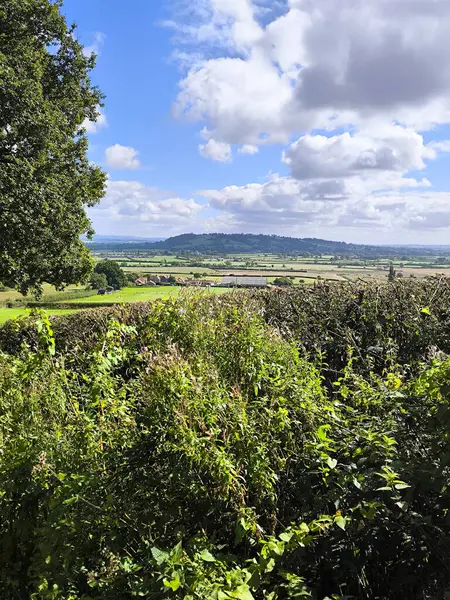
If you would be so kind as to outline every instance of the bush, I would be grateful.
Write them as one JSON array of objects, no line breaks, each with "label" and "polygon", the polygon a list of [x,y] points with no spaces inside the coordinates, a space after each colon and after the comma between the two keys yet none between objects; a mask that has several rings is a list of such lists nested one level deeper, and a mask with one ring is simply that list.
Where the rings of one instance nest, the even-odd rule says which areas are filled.
[{"label": "bush", "polygon": [[274,285],[282,287],[289,287],[293,285],[293,282],[291,278],[289,277],[279,277],[274,280]]},{"label": "bush", "polygon": [[318,285],[311,289],[235,293],[212,297],[189,293],[176,300],[90,311],[50,321],[42,314],[0,329],[0,342],[8,353],[0,354],[0,577],[3,599],[67,600],[148,598],[278,600],[301,597],[381,600],[445,598],[450,591],[450,579],[446,567],[450,558],[447,484],[450,475],[450,361],[443,352],[449,345],[447,281],[426,283],[403,281],[384,286]]}]

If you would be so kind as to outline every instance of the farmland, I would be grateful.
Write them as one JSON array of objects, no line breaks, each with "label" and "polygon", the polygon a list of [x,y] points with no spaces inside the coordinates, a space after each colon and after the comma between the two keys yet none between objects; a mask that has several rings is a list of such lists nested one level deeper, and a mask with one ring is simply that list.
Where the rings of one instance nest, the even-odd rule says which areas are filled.
[{"label": "farmland", "polygon": [[[442,255],[403,256],[392,259],[382,258],[341,257],[332,255],[305,257],[264,253],[223,255],[177,254],[136,251],[137,252],[94,252],[94,258],[97,262],[108,258],[117,263],[125,272],[137,277],[143,275],[172,275],[177,278],[188,279],[195,276],[220,283],[222,277],[230,275],[239,276],[265,277],[270,285],[279,277],[288,277],[294,286],[310,286],[321,281],[336,282],[386,282],[390,265],[394,267],[397,278],[422,279],[450,274],[450,258]],[[59,310],[70,310],[70,305],[74,306],[73,311],[94,306],[150,301],[177,297],[181,292],[181,288],[175,286],[131,287],[99,297],[94,289],[90,292],[79,286],[71,286],[64,291],[57,291],[46,284],[41,300],[53,315]],[[0,322],[28,314],[25,305],[29,301],[34,302],[33,297],[23,298],[19,292],[9,290],[0,292]],[[207,293],[222,293],[224,289],[213,287]]]}]

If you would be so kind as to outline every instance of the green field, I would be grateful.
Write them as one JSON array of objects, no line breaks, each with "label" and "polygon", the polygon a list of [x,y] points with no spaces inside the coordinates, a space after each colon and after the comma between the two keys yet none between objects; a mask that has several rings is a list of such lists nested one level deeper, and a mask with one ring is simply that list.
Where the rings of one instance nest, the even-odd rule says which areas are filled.
[{"label": "green field", "polygon": [[[182,293],[192,293],[193,288],[186,288],[175,286],[159,286],[157,287],[131,288],[126,288],[108,295],[100,296],[96,296],[69,301],[69,303],[83,304],[87,303],[90,304],[95,303],[100,305],[105,304],[115,303],[119,304],[123,303],[144,302],[152,301],[158,299],[163,299],[177,297]],[[224,293],[228,288],[213,288],[207,289],[203,288],[204,294],[213,293]]]}]

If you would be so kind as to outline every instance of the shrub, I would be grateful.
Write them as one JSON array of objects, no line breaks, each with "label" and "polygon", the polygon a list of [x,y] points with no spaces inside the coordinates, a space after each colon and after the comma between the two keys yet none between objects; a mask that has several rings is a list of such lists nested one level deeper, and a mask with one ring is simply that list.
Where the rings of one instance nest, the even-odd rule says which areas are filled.
[{"label": "shrub", "polygon": [[448,506],[450,395],[450,361],[442,351],[448,348],[448,282],[396,282],[386,287],[320,284],[311,289],[235,293],[213,298],[189,293],[176,300],[95,310],[51,321],[43,313],[0,329],[0,340],[6,353],[0,354],[0,578],[4,599],[69,600],[146,598],[277,600],[291,598],[442,599],[450,592],[450,581],[446,567],[450,557]]}]

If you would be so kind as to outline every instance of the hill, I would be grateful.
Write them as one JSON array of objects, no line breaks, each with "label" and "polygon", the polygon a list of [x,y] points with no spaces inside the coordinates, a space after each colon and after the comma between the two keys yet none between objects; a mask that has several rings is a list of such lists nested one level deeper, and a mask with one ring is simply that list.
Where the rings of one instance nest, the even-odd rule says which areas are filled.
[{"label": "hill", "polygon": [[189,233],[169,238],[163,241],[151,242],[135,240],[131,243],[114,242],[110,240],[107,244],[90,243],[89,247],[93,250],[102,251],[157,251],[174,253],[227,254],[284,254],[305,256],[330,255],[353,257],[376,258],[410,256],[434,256],[448,253],[448,248],[406,247],[395,246],[391,247],[355,244],[311,238],[297,238],[258,234],[223,234],[219,233],[201,234],[195,234]]}]

